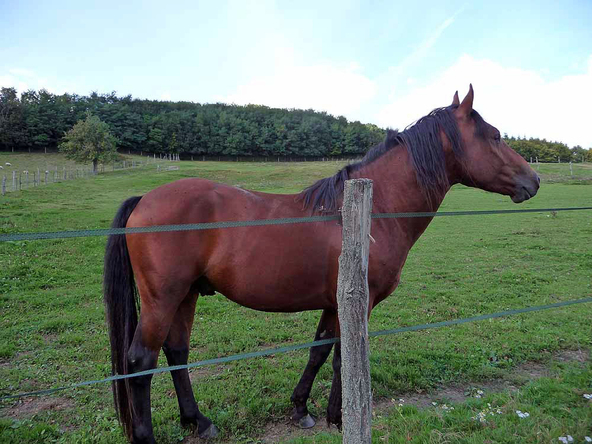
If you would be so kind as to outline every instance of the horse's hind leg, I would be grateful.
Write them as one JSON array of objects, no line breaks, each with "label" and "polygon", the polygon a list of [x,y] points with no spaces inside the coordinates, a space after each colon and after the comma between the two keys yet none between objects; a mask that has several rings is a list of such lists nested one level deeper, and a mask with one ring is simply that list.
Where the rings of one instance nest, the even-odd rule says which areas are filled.
[{"label": "horse's hind leg", "polygon": [[[307,403],[312,387],[315,378],[319,370],[326,360],[331,351],[333,344],[327,344],[311,348],[308,363],[301,378],[292,395],[291,399],[295,407],[292,418],[293,420],[298,421],[299,425],[304,428],[309,428],[315,425],[314,419],[308,414]],[[329,310],[324,310],[319,323],[315,337],[315,340],[328,339],[335,337],[337,313]]]},{"label": "horse's hind leg", "polygon": [[[190,336],[193,322],[196,302],[198,294],[190,293],[178,308],[163,347],[169,365],[185,365],[188,361]],[[197,428],[200,438],[208,438],[217,436],[218,431],[209,418],[205,417],[200,411],[194,397],[187,368],[171,372],[178,400],[182,425]]]},{"label": "horse's hind leg", "polygon": [[[164,311],[155,310],[153,305],[145,304],[142,309],[138,326],[128,353],[128,364],[129,374],[155,368],[157,364],[158,354],[164,342],[173,314],[168,314]],[[155,443],[152,426],[150,402],[150,387],[152,375],[129,378],[129,387],[131,392],[132,428],[131,443]]]},{"label": "horse's hind leg", "polygon": [[[129,373],[133,373],[156,368],[159,353],[169,333],[170,328],[178,308],[186,296],[190,285],[178,280],[171,282],[162,282],[158,285],[149,281],[139,271],[136,275],[139,292],[142,303],[139,321],[135,334],[127,355]],[[154,443],[150,403],[150,387],[152,375],[129,378],[129,386],[131,393],[132,431],[131,443]]]}]

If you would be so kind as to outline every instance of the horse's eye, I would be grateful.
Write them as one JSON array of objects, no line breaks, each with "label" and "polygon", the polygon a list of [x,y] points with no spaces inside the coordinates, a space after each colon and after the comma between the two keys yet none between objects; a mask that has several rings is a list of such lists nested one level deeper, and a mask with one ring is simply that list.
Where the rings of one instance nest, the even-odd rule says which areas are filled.
[{"label": "horse's eye", "polygon": [[496,142],[500,142],[501,140],[500,134],[499,133],[495,135],[494,139]]}]

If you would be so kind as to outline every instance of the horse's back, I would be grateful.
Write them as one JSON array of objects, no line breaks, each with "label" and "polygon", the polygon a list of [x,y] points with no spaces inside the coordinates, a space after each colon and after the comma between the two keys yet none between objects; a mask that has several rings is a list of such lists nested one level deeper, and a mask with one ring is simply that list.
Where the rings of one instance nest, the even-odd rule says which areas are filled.
[{"label": "horse's back", "polygon": [[[334,299],[338,257],[340,249],[340,228],[334,221],[320,223],[271,225],[128,235],[134,269],[151,270],[146,279],[156,279],[151,276],[166,276],[193,286],[198,279],[207,279],[207,285],[239,304],[264,311],[296,311],[325,308],[334,305]],[[127,227],[268,219],[305,216],[301,204],[295,201],[295,195],[283,195],[254,192],[202,179],[183,179],[162,186],[146,194],[139,203],[128,221]]]}]

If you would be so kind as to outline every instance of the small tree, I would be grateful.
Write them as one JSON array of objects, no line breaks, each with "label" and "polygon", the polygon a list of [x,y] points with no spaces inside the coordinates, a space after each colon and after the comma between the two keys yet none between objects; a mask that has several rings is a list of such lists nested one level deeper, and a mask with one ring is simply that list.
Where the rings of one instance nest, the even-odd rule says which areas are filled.
[{"label": "small tree", "polygon": [[108,124],[101,121],[99,117],[93,115],[87,110],[86,118],[77,122],[65,135],[59,146],[60,151],[64,153],[67,158],[80,162],[92,162],[93,168],[93,173],[97,172],[98,161],[108,161],[114,158],[117,152],[116,147],[117,139],[110,133]]}]

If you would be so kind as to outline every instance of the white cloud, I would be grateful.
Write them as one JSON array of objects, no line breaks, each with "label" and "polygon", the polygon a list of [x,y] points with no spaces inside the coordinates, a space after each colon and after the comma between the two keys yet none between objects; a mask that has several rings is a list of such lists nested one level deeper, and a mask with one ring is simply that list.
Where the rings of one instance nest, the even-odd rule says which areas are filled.
[{"label": "white cloud", "polygon": [[53,84],[45,78],[39,76],[31,70],[19,68],[8,69],[8,74],[4,74],[0,72],[0,87],[12,87],[16,89],[19,94],[31,89],[36,90],[45,89],[54,94],[62,94],[66,92],[72,93],[76,91],[75,85],[61,85]]},{"label": "white cloud", "polygon": [[266,75],[254,77],[245,83],[237,87],[233,93],[220,98],[222,102],[241,104],[263,104],[273,107],[309,109],[322,110],[334,115],[345,115],[349,117],[358,115],[361,106],[373,98],[377,89],[375,83],[360,72],[358,65],[354,63],[343,67],[330,64],[299,65],[292,62],[288,52],[283,58],[277,59],[274,71]]},{"label": "white cloud", "polygon": [[553,80],[545,80],[539,72],[503,66],[492,60],[475,58],[464,54],[459,60],[430,83],[410,89],[405,95],[393,97],[391,103],[381,109],[372,120],[383,126],[402,128],[416,120],[434,108],[447,105],[451,102],[454,91],[459,90],[460,100],[467,92],[469,83],[472,83],[475,90],[475,109],[479,111],[487,121],[498,128],[502,133],[506,132],[510,135],[545,138],[564,142],[571,146],[579,144],[587,148],[592,146],[592,130],[590,124],[590,105],[592,101],[592,55],[588,60],[586,73],[566,76]]},{"label": "white cloud", "polygon": [[16,89],[19,93],[28,90],[29,88],[28,84],[17,77],[13,75],[10,74],[6,75],[0,75],[0,88],[5,87],[11,87]]}]

